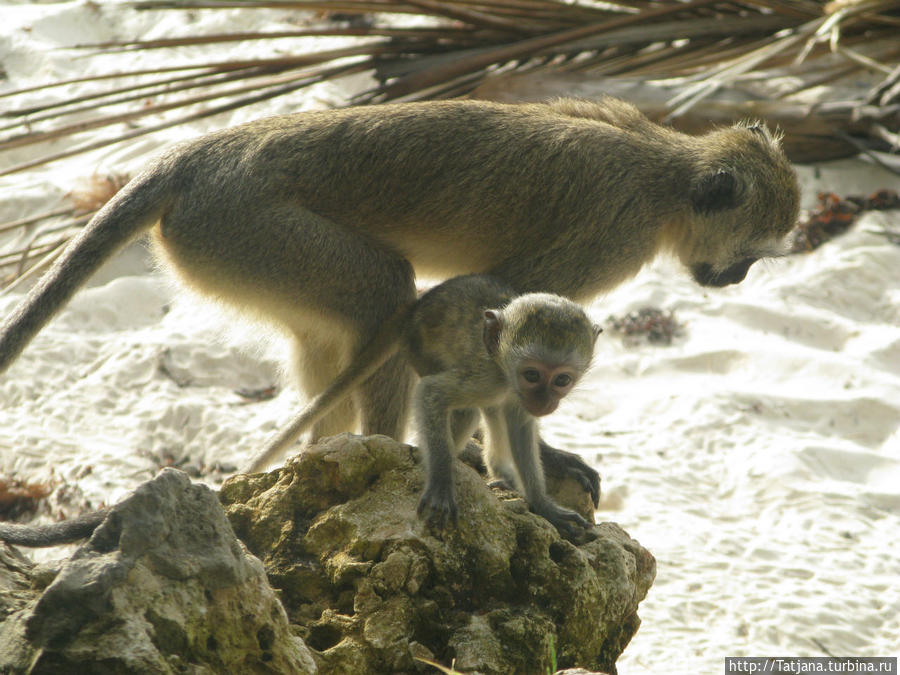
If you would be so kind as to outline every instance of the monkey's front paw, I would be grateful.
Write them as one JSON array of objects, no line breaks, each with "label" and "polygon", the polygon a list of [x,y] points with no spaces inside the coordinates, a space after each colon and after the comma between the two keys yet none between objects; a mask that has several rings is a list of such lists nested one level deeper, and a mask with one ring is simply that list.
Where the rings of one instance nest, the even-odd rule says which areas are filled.
[{"label": "monkey's front paw", "polygon": [[532,511],[548,520],[559,532],[564,537],[577,545],[595,539],[598,535],[591,524],[576,512],[559,506],[552,502],[548,501],[531,507]]},{"label": "monkey's front paw", "polygon": [[514,485],[510,482],[504,479],[500,478],[496,478],[488,482],[488,486],[491,488],[497,488],[509,491],[515,491],[516,489]]},{"label": "monkey's front paw", "polygon": [[589,492],[594,506],[598,507],[600,494],[600,477],[598,472],[591,467],[580,457],[576,454],[552,447],[541,440],[539,445],[543,467],[546,475],[561,478],[570,478],[577,481],[585,491]]},{"label": "monkey's front paw", "polygon": [[417,509],[418,515],[424,519],[428,525],[441,529],[446,528],[448,524],[458,525],[458,511],[455,497],[452,492],[429,487],[425,491],[420,499]]}]

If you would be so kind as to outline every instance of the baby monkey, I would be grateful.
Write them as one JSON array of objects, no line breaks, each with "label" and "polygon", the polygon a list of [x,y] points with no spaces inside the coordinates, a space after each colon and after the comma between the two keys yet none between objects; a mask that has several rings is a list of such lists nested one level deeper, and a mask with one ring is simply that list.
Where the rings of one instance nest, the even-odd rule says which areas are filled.
[{"label": "baby monkey", "polygon": [[600,328],[592,323],[578,304],[556,295],[541,293],[520,295],[493,276],[471,275],[453,278],[435,287],[390,319],[351,364],[284,429],[254,461],[248,470],[260,470],[400,348],[421,378],[415,391],[415,420],[427,470],[427,482],[418,506],[419,515],[441,527],[459,519],[454,487],[454,458],[476,430],[479,408],[486,422],[486,463],[494,483],[522,492],[532,511],[544,517],[566,535],[575,536],[591,525],[575,512],[559,506],[546,494],[544,474],[539,455],[536,418],[552,413],[588,368]]}]

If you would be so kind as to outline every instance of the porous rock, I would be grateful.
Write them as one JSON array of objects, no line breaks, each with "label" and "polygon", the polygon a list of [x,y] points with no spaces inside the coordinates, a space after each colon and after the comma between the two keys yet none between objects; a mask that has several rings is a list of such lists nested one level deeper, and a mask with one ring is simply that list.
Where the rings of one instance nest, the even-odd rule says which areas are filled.
[{"label": "porous rock", "polygon": [[[544,469],[547,492],[551,495],[558,504],[575,511],[590,523],[595,523],[595,508],[591,494],[582,482],[576,478],[572,471],[572,462],[565,461],[566,457],[576,457],[576,455],[556,449],[556,454],[564,461],[553,464],[545,464]],[[473,440],[467,444],[459,456],[462,461],[473,468],[484,477],[488,476],[487,466],[484,462],[484,450],[481,444]]]},{"label": "porous rock", "polygon": [[80,547],[43,591],[35,588],[32,598],[24,598],[29,568],[21,566],[11,578],[7,556],[0,561],[16,595],[3,605],[9,610],[0,626],[0,673],[156,673],[314,673],[317,667],[303,641],[293,633],[283,609],[266,578],[261,562],[247,551],[235,537],[215,493],[204,486],[191,483],[184,473],[168,468],[115,507],[86,544]]},{"label": "porous rock", "polygon": [[455,482],[459,506],[459,525],[438,533],[418,519],[416,507],[425,480],[416,449],[385,438],[341,435],[314,446],[271,473],[235,476],[224,483],[220,496],[236,533],[264,563],[272,585],[279,589],[288,615],[314,653],[323,673],[412,673],[429,669],[416,657],[454,665],[459,671],[494,674],[547,672],[554,651],[559,668],[576,666],[615,673],[615,661],[639,626],[637,608],[655,577],[655,559],[615,524],[600,523],[596,540],[577,546],[561,538],[551,524],[530,512],[522,499],[508,491],[492,491],[474,470],[458,461]]}]

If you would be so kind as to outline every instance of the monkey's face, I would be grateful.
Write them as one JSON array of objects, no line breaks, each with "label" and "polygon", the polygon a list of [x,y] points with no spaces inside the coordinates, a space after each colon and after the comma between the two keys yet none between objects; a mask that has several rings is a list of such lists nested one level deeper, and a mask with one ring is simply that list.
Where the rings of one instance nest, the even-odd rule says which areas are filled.
[{"label": "monkey's face", "polygon": [[787,248],[787,239],[796,222],[799,208],[799,189],[795,173],[780,147],[779,141],[763,124],[742,124],[703,136],[704,155],[689,183],[690,213],[686,229],[674,245],[677,254],[700,285],[719,287],[742,282],[752,264],[762,258],[783,255]]},{"label": "monkey's face", "polygon": [[577,381],[578,373],[573,367],[566,365],[554,366],[535,359],[523,359],[516,370],[516,388],[524,408],[532,415],[536,417],[547,415],[555,411],[561,399],[571,391]]}]

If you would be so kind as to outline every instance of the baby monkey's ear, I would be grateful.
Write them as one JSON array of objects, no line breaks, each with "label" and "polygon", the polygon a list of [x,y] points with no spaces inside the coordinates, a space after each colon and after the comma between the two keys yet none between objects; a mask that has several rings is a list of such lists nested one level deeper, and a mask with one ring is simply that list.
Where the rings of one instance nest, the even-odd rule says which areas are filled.
[{"label": "baby monkey's ear", "polygon": [[483,339],[488,352],[493,356],[497,353],[499,346],[500,335],[502,327],[502,313],[498,310],[485,310],[484,313]]}]

